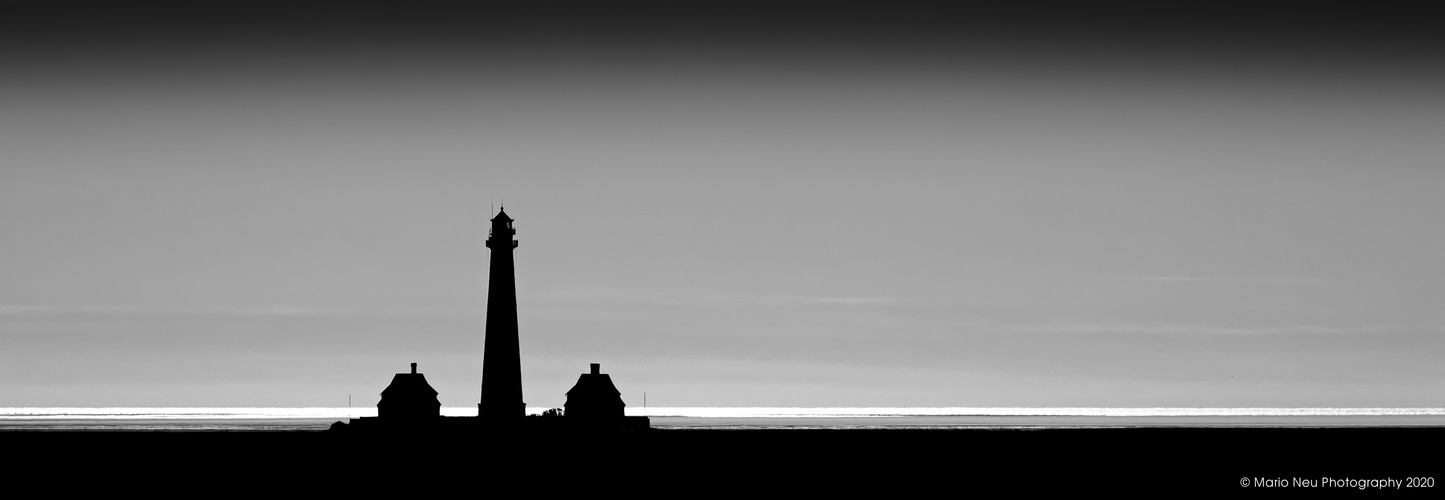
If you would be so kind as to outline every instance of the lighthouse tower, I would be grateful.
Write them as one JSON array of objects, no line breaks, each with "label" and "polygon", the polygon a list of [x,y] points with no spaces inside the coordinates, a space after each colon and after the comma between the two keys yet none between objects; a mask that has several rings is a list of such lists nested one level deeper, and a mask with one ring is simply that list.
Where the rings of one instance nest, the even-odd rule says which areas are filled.
[{"label": "lighthouse tower", "polygon": [[517,306],[513,251],[517,246],[512,225],[513,220],[501,209],[494,218],[486,246],[491,249],[482,377],[481,399],[478,408],[480,419],[495,422],[513,420],[520,421],[525,415],[525,405],[522,398]]}]

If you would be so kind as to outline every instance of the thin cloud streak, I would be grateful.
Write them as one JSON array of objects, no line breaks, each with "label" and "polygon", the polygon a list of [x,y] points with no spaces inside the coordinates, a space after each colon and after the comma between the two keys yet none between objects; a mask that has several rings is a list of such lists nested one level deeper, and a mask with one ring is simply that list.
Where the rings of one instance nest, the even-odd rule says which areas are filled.
[{"label": "thin cloud streak", "polygon": [[352,310],[321,309],[286,305],[279,305],[232,309],[206,309],[156,308],[125,306],[73,306],[18,304],[2,304],[0,308],[0,318],[45,318],[54,319],[77,318],[111,318],[115,319],[134,318],[186,318],[219,317],[288,318],[403,317],[444,317],[473,315],[477,312],[437,308],[395,308],[360,311]]},{"label": "thin cloud streak", "polygon": [[759,302],[772,305],[810,305],[814,304],[823,305],[879,305],[892,303],[896,301],[886,297],[842,297],[820,296],[778,296],[774,297],[766,297],[758,299]]},{"label": "thin cloud streak", "polygon": [[1330,280],[1308,279],[1274,278],[1232,277],[1170,276],[1156,275],[1135,275],[1131,276],[1110,276],[1114,280],[1155,282],[1190,283],[1263,283],[1290,284],[1310,284],[1314,285],[1334,283]]},{"label": "thin cloud streak", "polygon": [[776,307],[821,305],[824,306],[864,306],[883,305],[897,303],[896,299],[886,297],[822,296],[753,296],[714,294],[659,294],[644,292],[609,289],[571,289],[551,292],[542,294],[543,299],[557,301],[576,301],[625,303],[693,307],[765,306]]},{"label": "thin cloud streak", "polygon": [[1336,327],[1313,325],[1241,326],[1162,324],[1126,324],[1104,325],[1014,325],[1002,327],[1006,331],[1037,333],[1060,333],[1064,334],[1079,333],[1087,334],[1099,333],[1154,334],[1183,335],[1267,335],[1290,334],[1358,334],[1416,332],[1445,332],[1445,325],[1421,325],[1387,324]]}]

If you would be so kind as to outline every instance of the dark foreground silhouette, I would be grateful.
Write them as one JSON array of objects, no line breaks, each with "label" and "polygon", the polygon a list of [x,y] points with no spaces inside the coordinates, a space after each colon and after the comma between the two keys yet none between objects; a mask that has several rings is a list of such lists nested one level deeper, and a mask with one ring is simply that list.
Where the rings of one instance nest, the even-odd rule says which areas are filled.
[{"label": "dark foreground silhouette", "polygon": [[[692,430],[660,429],[631,433],[599,434],[535,433],[344,435],[326,432],[0,432],[13,481],[119,491],[247,491],[295,494],[406,492],[468,494],[507,485],[510,497],[606,492],[692,497],[721,492],[753,495],[851,493],[887,494],[928,493],[986,497],[999,492],[1125,493],[1154,495],[1196,492],[1235,495],[1291,493],[1438,497],[1441,486],[1370,492],[1346,488],[1255,487],[1253,478],[1445,478],[1445,465],[1434,453],[1445,443],[1445,428],[1128,428],[1118,429],[958,430]],[[45,484],[40,478],[85,478]],[[197,483],[222,490],[183,489]]]},{"label": "dark foreground silhouette", "polygon": [[417,363],[411,363],[411,372],[395,374],[391,382],[382,392],[378,407],[378,416],[352,419],[348,422],[336,422],[329,429],[330,433],[355,436],[386,435],[453,439],[464,435],[473,440],[476,436],[492,436],[508,433],[521,433],[535,436],[550,433],[589,434],[629,433],[649,430],[650,418],[625,416],[625,404],[609,375],[600,373],[600,363],[591,363],[589,373],[582,374],[574,387],[566,393],[565,411],[549,410],[541,415],[482,414],[476,417],[445,417],[441,415],[437,391],[428,384],[423,373],[417,372]]}]

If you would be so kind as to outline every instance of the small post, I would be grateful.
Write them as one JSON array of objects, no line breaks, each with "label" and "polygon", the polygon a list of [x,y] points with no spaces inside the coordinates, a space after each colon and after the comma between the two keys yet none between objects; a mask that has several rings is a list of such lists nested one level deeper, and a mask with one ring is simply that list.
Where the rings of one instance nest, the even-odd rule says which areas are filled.
[{"label": "small post", "polygon": [[417,363],[413,362],[412,364],[411,362],[411,374],[416,374],[417,372]]},{"label": "small post", "polygon": [[600,363],[591,363],[590,366],[591,371],[590,372],[591,375],[600,375]]}]

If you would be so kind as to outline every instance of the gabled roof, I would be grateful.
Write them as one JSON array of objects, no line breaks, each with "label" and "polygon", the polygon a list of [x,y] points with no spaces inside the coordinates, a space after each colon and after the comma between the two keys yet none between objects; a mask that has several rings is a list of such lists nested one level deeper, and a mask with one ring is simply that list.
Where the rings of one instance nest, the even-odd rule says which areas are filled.
[{"label": "gabled roof", "polygon": [[436,396],[438,392],[431,387],[422,374],[418,373],[397,373],[387,388],[382,391],[383,398],[389,395],[403,398]]},{"label": "gabled roof", "polygon": [[566,394],[569,398],[573,397],[584,398],[603,398],[620,397],[620,392],[613,383],[608,374],[581,374],[578,381]]}]

